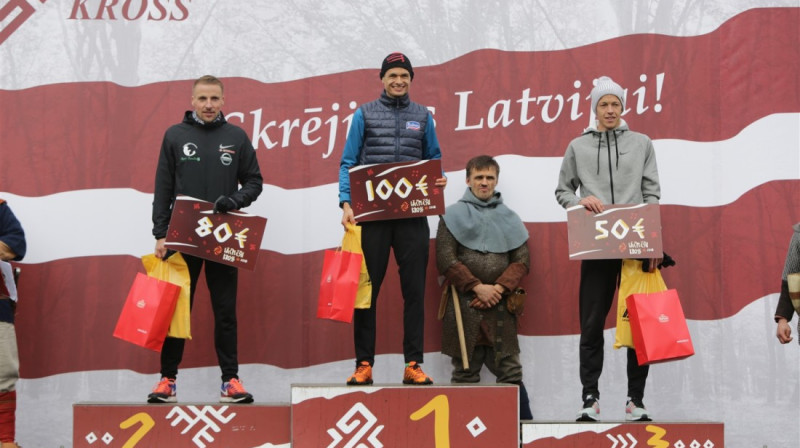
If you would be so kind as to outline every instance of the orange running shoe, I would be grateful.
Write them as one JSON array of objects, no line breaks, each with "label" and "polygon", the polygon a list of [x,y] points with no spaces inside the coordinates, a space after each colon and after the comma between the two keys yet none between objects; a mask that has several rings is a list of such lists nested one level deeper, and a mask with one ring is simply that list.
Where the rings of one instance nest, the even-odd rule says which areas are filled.
[{"label": "orange running shoe", "polygon": [[253,403],[254,400],[253,395],[247,392],[242,383],[238,378],[232,378],[227,382],[222,383],[219,402],[230,403],[241,403],[245,404],[249,403]]},{"label": "orange running shoe", "polygon": [[346,384],[349,385],[369,385],[373,384],[372,373],[372,368],[368,361],[361,361],[357,367],[353,375],[349,377]]},{"label": "orange running shoe", "polygon": [[175,379],[171,378],[162,377],[158,384],[154,387],[152,391],[148,396],[147,403],[172,403],[177,402]]},{"label": "orange running shoe", "polygon": [[424,385],[428,385],[433,384],[433,380],[424,373],[418,363],[413,361],[406,365],[404,373],[403,384]]}]

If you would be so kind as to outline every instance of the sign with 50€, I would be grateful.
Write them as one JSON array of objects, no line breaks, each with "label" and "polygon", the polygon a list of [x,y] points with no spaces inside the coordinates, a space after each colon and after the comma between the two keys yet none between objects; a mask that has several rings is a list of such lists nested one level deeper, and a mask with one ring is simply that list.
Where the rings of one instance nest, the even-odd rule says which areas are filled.
[{"label": "sign with 50\u20ac", "polygon": [[416,161],[355,166],[349,170],[351,197],[351,204],[356,221],[370,221],[438,215],[444,213],[444,196],[442,190],[434,185],[437,178],[443,177],[440,160],[422,160]]},{"label": "sign with 50\u20ac", "polygon": [[216,262],[250,270],[254,270],[266,224],[267,219],[239,211],[233,211],[223,214],[213,212],[213,203],[186,196],[178,196],[175,201],[166,240],[166,247],[170,249]]},{"label": "sign with 50\u20ac", "polygon": [[663,257],[661,234],[660,211],[658,204],[633,204],[617,205],[606,205],[603,212],[596,214],[579,205],[567,209],[568,215],[569,255],[570,259],[638,259]]}]

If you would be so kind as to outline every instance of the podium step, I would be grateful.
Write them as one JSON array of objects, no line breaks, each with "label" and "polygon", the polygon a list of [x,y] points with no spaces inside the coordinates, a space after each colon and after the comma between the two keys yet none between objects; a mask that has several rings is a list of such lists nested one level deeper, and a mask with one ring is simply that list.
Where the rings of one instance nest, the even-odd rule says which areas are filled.
[{"label": "podium step", "polygon": [[147,447],[193,448],[216,447],[290,447],[290,418],[291,410],[289,404],[245,404],[193,403],[157,404],[129,403],[78,403],[73,406],[73,448]]},{"label": "podium step", "polygon": [[724,447],[724,424],[720,422],[599,422],[595,423],[577,422],[522,422],[522,448],[572,448],[596,446],[600,447],[631,448],[635,446],[650,447],[687,447],[720,448]]},{"label": "podium step", "polygon": [[317,385],[293,385],[291,390],[292,412],[292,448],[309,448],[356,446],[373,447],[403,447],[407,446],[434,447],[519,448],[518,390],[516,386],[487,384],[412,386],[391,384],[369,386]]},{"label": "podium step", "polygon": [[415,446],[445,448],[549,448],[608,447],[612,448],[655,447],[687,447],[724,448],[724,424],[719,422],[622,422],[522,421],[518,421],[518,392],[516,386],[487,384],[414,386],[391,384],[364,387],[336,385],[303,384],[291,386],[291,403],[265,404],[180,403],[172,404],[116,403],[78,403],[73,406],[73,448],[123,448],[128,447],[213,448],[217,447],[256,448],[336,448],[361,446],[366,448]]}]

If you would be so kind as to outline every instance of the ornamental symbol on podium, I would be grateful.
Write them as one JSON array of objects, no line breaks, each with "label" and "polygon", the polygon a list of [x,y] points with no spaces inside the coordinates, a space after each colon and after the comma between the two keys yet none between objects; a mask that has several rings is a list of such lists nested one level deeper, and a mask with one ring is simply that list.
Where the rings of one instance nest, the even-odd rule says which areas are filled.
[{"label": "ornamental symbol on podium", "polygon": [[[344,443],[343,447],[348,448],[356,446],[363,447],[371,446],[375,448],[382,448],[383,444],[379,441],[377,437],[384,427],[384,425],[375,426],[377,422],[377,418],[371,412],[363,403],[359,402],[352,406],[336,423],[335,428],[328,429],[327,432],[331,437],[332,441],[326,448],[334,448],[339,446],[339,442],[343,441],[344,435],[353,434],[349,442]],[[370,446],[359,442],[367,433],[366,439]]]}]

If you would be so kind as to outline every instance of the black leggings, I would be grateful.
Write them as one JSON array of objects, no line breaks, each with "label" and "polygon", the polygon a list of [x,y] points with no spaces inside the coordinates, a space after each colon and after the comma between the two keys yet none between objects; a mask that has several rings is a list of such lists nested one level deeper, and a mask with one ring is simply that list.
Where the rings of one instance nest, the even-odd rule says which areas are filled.
[{"label": "black leggings", "polygon": [[[581,273],[579,295],[579,307],[581,332],[580,341],[580,377],[583,387],[583,398],[590,394],[599,399],[598,381],[602,372],[604,357],[604,337],[603,332],[606,318],[611,308],[619,280],[622,264],[622,260],[584,260],[581,265]],[[639,366],[634,349],[628,349],[627,358],[628,397],[642,399],[649,370],[649,365]]]},{"label": "black leggings", "polygon": [[[221,371],[222,382],[228,381],[232,378],[238,378],[238,343],[236,307],[238,276],[237,268],[223,264],[204,260],[190,255],[182,254],[187,264],[191,280],[190,304],[193,305],[197,282],[202,268],[205,263],[205,276],[210,295],[215,322],[214,335],[215,347]],[[185,339],[167,337],[162,348],[161,357],[161,376],[175,378],[184,352]]]},{"label": "black leggings", "polygon": [[375,357],[376,323],[376,311],[377,299],[388,265],[390,249],[393,249],[396,262],[398,266],[404,306],[403,326],[404,330],[403,350],[406,363],[413,361],[419,363],[423,362],[424,318],[424,299],[429,249],[430,233],[427,218],[411,218],[361,223],[362,231],[362,248],[372,287],[372,301],[369,309],[356,309],[354,313],[354,338],[356,362],[367,361],[372,365]]}]

